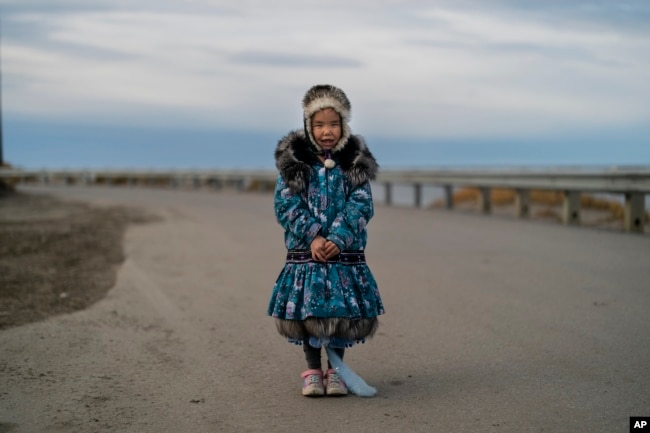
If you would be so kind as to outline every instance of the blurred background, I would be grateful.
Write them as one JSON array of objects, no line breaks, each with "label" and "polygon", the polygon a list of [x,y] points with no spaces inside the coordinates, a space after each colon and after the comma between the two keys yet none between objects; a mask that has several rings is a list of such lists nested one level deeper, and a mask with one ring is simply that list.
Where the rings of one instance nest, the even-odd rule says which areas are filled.
[{"label": "blurred background", "polygon": [[0,5],[4,160],[18,168],[274,168],[273,151],[278,139],[289,130],[302,127],[300,101],[311,84],[330,83],[345,89],[352,103],[352,131],[363,135],[383,168],[570,166],[648,166],[650,162],[650,3],[646,0],[614,0],[521,2],[513,0],[366,1],[142,0],[1,0]]}]

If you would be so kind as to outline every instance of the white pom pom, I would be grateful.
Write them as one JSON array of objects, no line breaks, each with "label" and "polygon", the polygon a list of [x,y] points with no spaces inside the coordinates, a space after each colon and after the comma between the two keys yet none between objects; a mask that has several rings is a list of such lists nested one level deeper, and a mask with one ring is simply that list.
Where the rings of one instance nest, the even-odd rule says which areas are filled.
[{"label": "white pom pom", "polygon": [[324,162],[325,167],[329,169],[331,169],[335,167],[336,163],[331,159],[326,159]]}]

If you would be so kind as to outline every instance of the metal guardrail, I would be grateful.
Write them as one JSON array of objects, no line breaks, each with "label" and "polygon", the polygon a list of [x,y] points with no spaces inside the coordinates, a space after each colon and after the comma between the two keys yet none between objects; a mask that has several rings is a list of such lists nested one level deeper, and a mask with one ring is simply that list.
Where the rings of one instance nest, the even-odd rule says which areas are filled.
[{"label": "metal guardrail", "polygon": [[[650,168],[603,170],[572,170],[562,169],[530,170],[383,170],[378,176],[376,183],[384,185],[384,200],[387,205],[392,205],[392,191],[394,184],[411,185],[414,189],[414,206],[422,207],[422,186],[441,186],[445,192],[445,205],[448,210],[453,208],[453,189],[459,187],[474,187],[480,190],[479,206],[482,212],[491,213],[490,189],[503,188],[516,190],[515,211],[518,217],[525,218],[530,215],[530,190],[550,190],[561,191],[564,197],[562,219],[565,224],[580,224],[580,195],[585,192],[622,194],[624,198],[624,230],[631,232],[643,232],[645,224],[645,195],[650,193]],[[273,170],[57,170],[32,170],[0,169],[0,179],[15,183],[45,183],[167,186],[176,187],[189,185],[197,188],[206,186],[216,188],[227,186],[243,189],[253,185],[262,190],[272,190],[277,177],[277,171]]]},{"label": "metal guardrail", "polygon": [[473,187],[479,190],[479,206],[482,212],[487,214],[491,213],[492,208],[490,191],[495,188],[511,189],[515,191],[515,212],[518,217],[525,218],[529,217],[531,204],[530,195],[531,190],[549,190],[560,191],[563,195],[562,218],[563,223],[569,225],[580,225],[580,197],[583,192],[621,194],[624,198],[624,231],[643,233],[645,224],[645,195],[650,193],[650,169],[634,169],[590,170],[546,170],[542,171],[510,170],[474,170],[424,171],[403,171],[383,172],[379,180],[385,186],[385,200],[389,205],[392,200],[392,188],[394,184],[411,184],[414,188],[414,205],[420,208],[422,201],[422,185],[435,185],[443,187],[445,191],[445,208],[453,209],[453,187]]},{"label": "metal guardrail", "polygon": [[458,185],[478,187],[571,190],[618,193],[635,192],[650,193],[650,170],[630,172],[626,171],[575,171],[569,172],[559,171],[555,172],[551,171],[540,172],[534,171],[441,171],[434,172],[418,171],[403,172],[399,171],[382,173],[381,182],[401,182],[427,184],[433,183],[441,185]]}]

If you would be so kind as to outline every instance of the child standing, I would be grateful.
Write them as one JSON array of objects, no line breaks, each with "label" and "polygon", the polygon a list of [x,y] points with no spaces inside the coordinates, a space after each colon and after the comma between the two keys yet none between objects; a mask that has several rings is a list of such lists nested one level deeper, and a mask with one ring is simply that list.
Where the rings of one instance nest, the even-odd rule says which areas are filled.
[{"label": "child standing", "polygon": [[342,359],[345,349],[372,336],[378,327],[377,315],[385,313],[376,282],[366,263],[364,254],[367,238],[366,226],[374,212],[370,183],[375,177],[379,166],[361,137],[350,133],[350,102],[343,91],[331,85],[315,85],[303,97],[304,129],[291,132],[280,140],[275,151],[275,159],[279,174],[275,190],[274,203],[276,218],[285,231],[284,240],[288,251],[286,262],[274,286],[267,313],[275,318],[278,332],[292,342],[303,346],[308,369],[302,373],[303,383],[302,394],[306,396],[346,395],[349,389],[328,359],[328,368],[324,376],[321,365],[321,346],[329,347]]}]

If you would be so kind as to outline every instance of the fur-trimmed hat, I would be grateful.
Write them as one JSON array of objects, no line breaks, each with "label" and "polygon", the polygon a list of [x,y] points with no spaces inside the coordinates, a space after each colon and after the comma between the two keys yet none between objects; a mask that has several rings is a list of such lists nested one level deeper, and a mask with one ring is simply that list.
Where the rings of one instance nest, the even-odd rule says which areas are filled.
[{"label": "fur-trimmed hat", "polygon": [[313,146],[321,153],[322,149],[313,136],[311,120],[313,115],[320,110],[327,108],[331,108],[337,112],[341,117],[341,137],[338,143],[333,147],[332,151],[337,152],[343,149],[347,143],[351,133],[349,125],[351,105],[345,93],[340,89],[332,85],[315,85],[306,92],[302,102],[304,113],[304,124],[305,134]]}]

